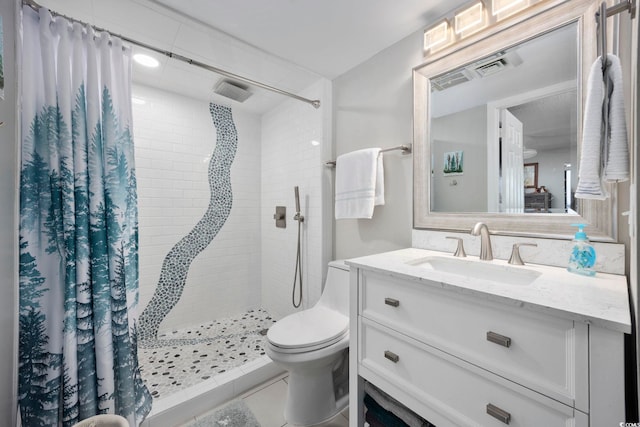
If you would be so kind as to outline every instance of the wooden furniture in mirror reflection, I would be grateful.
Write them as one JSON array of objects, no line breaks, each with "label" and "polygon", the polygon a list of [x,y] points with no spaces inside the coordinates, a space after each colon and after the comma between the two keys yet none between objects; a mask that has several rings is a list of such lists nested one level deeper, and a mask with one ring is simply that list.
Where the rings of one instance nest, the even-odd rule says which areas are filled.
[{"label": "wooden furniture in mirror reflection", "polygon": [[532,193],[525,193],[525,211],[532,212],[549,212],[551,205],[551,201],[552,197],[551,193],[547,192],[536,192]]}]

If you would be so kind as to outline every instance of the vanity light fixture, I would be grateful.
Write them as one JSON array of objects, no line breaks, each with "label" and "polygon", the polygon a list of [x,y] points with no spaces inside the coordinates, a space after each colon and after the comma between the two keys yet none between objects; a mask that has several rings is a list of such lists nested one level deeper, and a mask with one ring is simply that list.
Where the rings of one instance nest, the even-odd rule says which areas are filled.
[{"label": "vanity light fixture", "polygon": [[455,15],[455,33],[459,35],[467,35],[480,29],[486,26],[485,10],[483,2],[479,1],[472,6],[460,12]]},{"label": "vanity light fixture", "polygon": [[492,0],[492,14],[497,17],[502,18],[518,11],[522,9],[527,6],[529,2],[525,0]]},{"label": "vanity light fixture", "polygon": [[446,19],[441,22],[435,26],[424,32],[424,50],[433,52],[439,49],[448,45],[451,40],[449,23]]},{"label": "vanity light fixture", "polygon": [[133,57],[134,60],[141,65],[151,68],[155,68],[159,66],[159,61],[153,57],[145,54],[134,54]]},{"label": "vanity light fixture", "polygon": [[425,55],[434,53],[482,30],[508,18],[523,10],[545,0],[474,0],[471,5],[461,10],[449,12],[439,23],[424,31],[424,40],[423,51]]}]

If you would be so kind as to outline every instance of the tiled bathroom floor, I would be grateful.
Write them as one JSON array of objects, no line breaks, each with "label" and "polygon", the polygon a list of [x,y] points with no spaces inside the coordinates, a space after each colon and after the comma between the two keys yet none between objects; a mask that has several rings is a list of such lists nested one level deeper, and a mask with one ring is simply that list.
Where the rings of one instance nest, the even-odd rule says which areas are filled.
[{"label": "tiled bathroom floor", "polygon": [[264,345],[266,337],[259,333],[269,327],[275,322],[265,310],[260,309],[249,311],[237,316],[221,319],[191,328],[176,330],[159,336],[158,340],[138,344],[138,354],[143,378],[154,398],[165,397],[222,373],[256,359],[264,354]]},{"label": "tiled bathroom floor", "polygon": [[[283,415],[286,398],[287,388],[287,377],[281,376],[266,382],[241,396],[244,401],[251,410],[261,427],[289,427],[285,420]],[[348,427],[348,410],[345,410],[329,421],[315,427]],[[206,417],[209,413],[206,413],[194,418],[197,419]]]}]

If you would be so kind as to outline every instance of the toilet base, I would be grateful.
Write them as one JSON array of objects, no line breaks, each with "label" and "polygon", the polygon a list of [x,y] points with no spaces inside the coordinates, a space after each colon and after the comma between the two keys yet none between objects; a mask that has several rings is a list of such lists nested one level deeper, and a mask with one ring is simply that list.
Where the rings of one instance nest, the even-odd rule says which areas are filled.
[{"label": "toilet base", "polygon": [[[306,370],[289,372],[287,397],[284,414],[287,423],[296,426],[309,426],[319,424],[329,420],[346,408],[348,404],[348,394],[341,397],[336,401],[336,392],[334,382],[333,369],[344,355],[341,351],[335,358],[325,365]],[[348,364],[348,359],[343,362]]]}]

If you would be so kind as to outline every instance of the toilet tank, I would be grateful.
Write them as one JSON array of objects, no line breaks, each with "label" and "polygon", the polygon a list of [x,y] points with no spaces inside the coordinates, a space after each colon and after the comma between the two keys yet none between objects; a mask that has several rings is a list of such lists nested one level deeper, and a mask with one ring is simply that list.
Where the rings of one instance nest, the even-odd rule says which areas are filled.
[{"label": "toilet tank", "polygon": [[329,262],[325,285],[320,299],[317,304],[323,306],[333,309],[349,317],[349,266],[345,264],[343,260],[338,260]]}]

